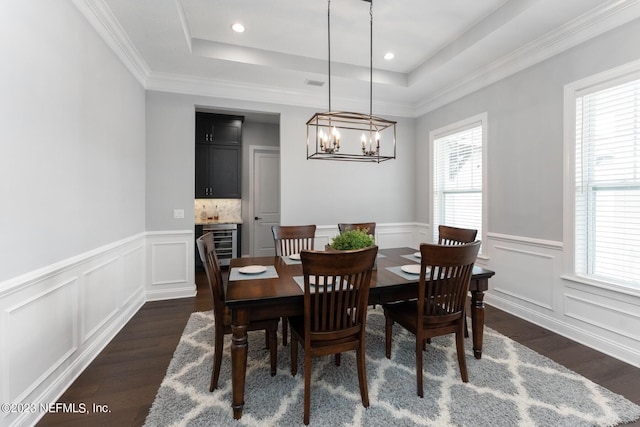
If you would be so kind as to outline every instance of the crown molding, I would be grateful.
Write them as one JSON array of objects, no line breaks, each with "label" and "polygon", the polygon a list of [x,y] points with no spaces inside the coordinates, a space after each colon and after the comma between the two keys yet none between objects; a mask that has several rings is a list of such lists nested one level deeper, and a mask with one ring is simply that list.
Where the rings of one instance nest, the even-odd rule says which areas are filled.
[{"label": "crown molding", "polygon": [[147,77],[151,70],[141,56],[106,4],[101,0],[73,0],[74,5],[118,57],[126,67],[144,88]]},{"label": "crown molding", "polygon": [[[596,8],[499,59],[479,69],[454,86],[449,86],[426,96],[424,100],[416,104],[408,103],[387,103],[380,99],[376,100],[376,114],[393,115],[404,117],[418,117],[527,68],[590,39],[640,17],[640,0],[607,0]],[[326,102],[325,96],[289,89],[212,79],[152,72],[111,12],[103,0],[73,0],[74,4],[145,89],[254,102],[259,102],[316,108],[322,108]],[[338,101],[346,106],[359,105],[363,100],[345,99]]]},{"label": "crown molding", "polygon": [[434,94],[418,104],[415,113],[419,116],[427,113],[536,64],[613,29],[640,17],[640,0],[610,0],[603,3],[598,7],[512,52],[471,74],[457,85],[448,87]]}]

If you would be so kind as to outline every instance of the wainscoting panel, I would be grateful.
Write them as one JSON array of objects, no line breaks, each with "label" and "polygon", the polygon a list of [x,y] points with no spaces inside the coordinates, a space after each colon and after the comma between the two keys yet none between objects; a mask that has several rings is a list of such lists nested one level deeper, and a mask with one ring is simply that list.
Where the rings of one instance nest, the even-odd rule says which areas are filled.
[{"label": "wainscoting panel", "polygon": [[196,290],[194,275],[195,268],[194,263],[194,233],[191,229],[184,231],[148,232],[146,239],[148,265],[147,270],[146,300],[159,300],[195,296]]},{"label": "wainscoting panel", "polygon": [[37,286],[38,290],[31,295],[23,294],[26,298],[12,307],[7,307],[3,314],[6,319],[6,331],[9,343],[20,343],[20,345],[9,346],[4,354],[9,355],[2,367],[4,387],[8,387],[7,396],[2,402],[25,402],[25,398],[31,393],[36,385],[42,383],[49,374],[65,363],[78,347],[78,303],[77,299],[78,289],[78,281],[75,277],[58,283],[51,279],[51,287],[45,290],[43,286]]},{"label": "wainscoting panel", "polygon": [[[33,403],[37,405],[54,403],[67,388],[139,309],[144,302],[145,276],[144,233],[140,233],[4,282],[0,283],[0,399],[1,403],[18,404]],[[0,413],[0,425],[34,425],[43,414],[41,411],[24,411],[17,413]]]},{"label": "wainscoting panel", "polygon": [[486,303],[501,309],[640,368],[640,299],[636,293],[604,288],[563,278],[564,257],[572,254],[565,254],[562,243],[488,233],[485,245],[486,266],[497,273],[489,282],[489,291],[484,298]]},{"label": "wainscoting panel", "polygon": [[83,344],[98,332],[99,332],[101,327],[112,321],[119,311],[122,298],[122,283],[118,282],[119,276],[118,270],[120,258],[114,257],[101,264],[90,269],[81,275],[80,302],[80,306],[82,310],[81,336]]},{"label": "wainscoting panel", "polygon": [[[599,328],[605,328],[609,331],[640,343],[640,317],[638,314],[638,307],[611,306],[609,301],[602,303],[570,295],[566,295],[565,309],[567,316],[596,327]],[[634,308],[635,312],[630,311]]]},{"label": "wainscoting panel", "polygon": [[123,279],[122,285],[124,298],[122,302],[124,306],[129,305],[133,298],[142,298],[143,289],[140,285],[141,283],[145,283],[145,256],[144,245],[140,244],[139,246],[134,247],[130,250],[124,253],[122,257]]},{"label": "wainscoting panel", "polygon": [[492,263],[500,266],[500,273],[492,281],[491,290],[509,297],[520,300],[524,303],[532,304],[545,310],[553,310],[554,261],[558,254],[548,254],[532,248],[523,249],[522,245],[506,244],[502,242],[494,242],[490,250]]}]

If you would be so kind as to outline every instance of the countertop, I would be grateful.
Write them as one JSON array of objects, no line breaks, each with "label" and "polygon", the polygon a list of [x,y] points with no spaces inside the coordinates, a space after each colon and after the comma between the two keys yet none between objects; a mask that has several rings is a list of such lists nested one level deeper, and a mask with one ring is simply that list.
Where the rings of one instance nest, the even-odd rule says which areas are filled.
[{"label": "countertop", "polygon": [[203,219],[198,219],[195,221],[195,225],[221,224],[242,224],[243,222],[241,218],[221,218],[217,220],[209,219],[201,220]]}]

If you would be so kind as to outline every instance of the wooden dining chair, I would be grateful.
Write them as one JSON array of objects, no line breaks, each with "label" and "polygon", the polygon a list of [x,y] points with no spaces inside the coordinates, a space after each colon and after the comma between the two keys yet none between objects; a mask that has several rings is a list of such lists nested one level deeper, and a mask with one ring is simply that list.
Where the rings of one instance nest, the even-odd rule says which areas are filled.
[{"label": "wooden dining chair", "polygon": [[[299,226],[272,226],[272,232],[274,241],[276,256],[287,256],[295,254],[299,254],[302,250],[310,250],[314,249],[316,225],[303,225]],[[287,319],[283,316],[282,323],[283,346],[287,346],[287,338],[288,334]]]},{"label": "wooden dining chair", "polygon": [[339,223],[338,228],[340,233],[354,229],[367,230],[368,234],[375,236],[376,222],[367,222],[365,223]]},{"label": "wooden dining chair", "polygon": [[314,249],[314,242],[316,229],[316,225],[303,225],[299,226],[272,226],[272,231],[274,240],[276,255],[279,256],[286,256],[298,253],[305,249],[310,250]]},{"label": "wooden dining chair", "polygon": [[[198,250],[204,266],[210,289],[213,303],[214,323],[214,356],[210,388],[210,392],[217,388],[222,359],[224,334],[231,334],[231,315],[229,310],[225,305],[225,292],[220,265],[214,247],[213,233],[208,233],[196,239]],[[277,357],[277,331],[279,318],[251,318],[248,327],[248,331],[265,330],[268,337],[268,347],[270,352],[271,376],[276,375]]]},{"label": "wooden dining chair", "polygon": [[[474,242],[478,231],[474,229],[467,229],[443,225],[439,225],[438,230],[439,234],[438,239],[438,244],[445,245],[456,245]],[[468,327],[466,318],[465,316],[464,334],[465,338],[469,336],[468,331]]]},{"label": "wooden dining chair", "polygon": [[368,392],[366,376],[365,345],[365,330],[369,292],[372,270],[378,249],[377,245],[362,249],[345,251],[302,251],[301,255],[304,278],[304,315],[289,318],[291,329],[291,372],[295,377],[297,370],[298,341],[302,343],[304,348],[304,373],[305,377],[304,400],[304,423],[309,425],[311,374],[311,361],[313,357],[336,354],[347,351],[356,350],[358,378],[362,403],[365,408],[369,406]]},{"label": "wooden dining chair", "polygon": [[464,346],[464,333],[465,303],[473,268],[481,243],[477,242],[458,245],[440,245],[424,243],[420,245],[421,263],[418,298],[397,303],[383,304],[385,319],[385,349],[387,358],[391,359],[392,329],[394,321],[415,335],[417,391],[418,396],[423,397],[423,354],[425,343],[429,338],[454,333],[459,367],[463,382],[468,382]]}]

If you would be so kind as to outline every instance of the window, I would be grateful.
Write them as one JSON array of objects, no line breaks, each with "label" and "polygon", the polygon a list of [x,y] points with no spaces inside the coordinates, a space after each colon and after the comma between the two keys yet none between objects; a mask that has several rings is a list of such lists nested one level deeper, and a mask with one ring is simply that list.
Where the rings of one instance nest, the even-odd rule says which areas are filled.
[{"label": "window", "polygon": [[433,156],[433,186],[432,193],[434,242],[438,240],[438,225],[445,225],[478,230],[478,239],[482,239],[483,233],[483,222],[484,144],[486,132],[486,115],[481,115],[433,132],[431,136]]},{"label": "window", "polygon": [[592,84],[588,87],[575,91],[575,103],[574,202],[574,264],[575,274],[599,281],[625,286],[640,287],[640,77],[636,74],[614,80],[609,77],[606,83]]}]

